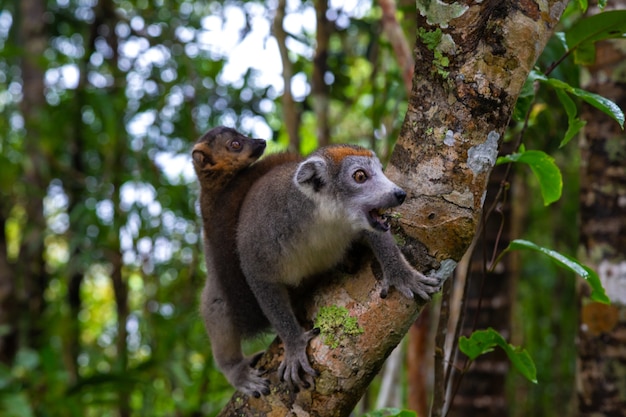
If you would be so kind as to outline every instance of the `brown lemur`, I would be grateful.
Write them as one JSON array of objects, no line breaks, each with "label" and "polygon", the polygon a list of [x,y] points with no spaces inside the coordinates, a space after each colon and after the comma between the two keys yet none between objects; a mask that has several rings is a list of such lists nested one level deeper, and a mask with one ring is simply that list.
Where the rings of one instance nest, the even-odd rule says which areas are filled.
[{"label": "brown lemur", "polygon": [[[279,376],[291,386],[309,387],[308,375],[316,375],[305,353],[309,340],[317,334],[317,329],[305,331],[295,316],[291,295],[318,274],[330,270],[340,262],[353,242],[363,241],[370,247],[382,268],[382,297],[392,286],[411,299],[416,295],[426,299],[440,287],[440,279],[427,277],[414,270],[404,258],[390,233],[382,211],[402,204],[407,194],[383,174],[381,164],[373,152],[357,146],[336,145],[320,149],[305,159],[287,155],[271,156],[250,165],[260,154],[256,140],[244,137],[231,129],[216,128],[200,139],[194,147],[193,160],[201,185],[201,204],[205,235],[205,251],[208,275],[202,296],[201,309],[212,345],[215,359],[231,384],[246,394],[258,396],[269,392],[269,383],[251,366],[253,359],[243,357],[240,340],[263,331],[271,324],[284,344],[285,354],[279,369]],[[251,149],[238,158],[214,150],[234,139]],[[230,173],[218,172],[212,166],[230,166]],[[221,156],[232,162],[224,165],[218,161]],[[215,178],[220,185],[211,185]]]}]

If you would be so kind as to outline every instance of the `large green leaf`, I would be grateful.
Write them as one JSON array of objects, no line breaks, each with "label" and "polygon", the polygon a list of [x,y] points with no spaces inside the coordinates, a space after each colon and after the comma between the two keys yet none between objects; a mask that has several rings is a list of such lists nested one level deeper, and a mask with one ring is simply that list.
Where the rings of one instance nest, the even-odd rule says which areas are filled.
[{"label": "large green leaf", "polygon": [[532,250],[546,255],[563,267],[579,275],[588,282],[592,290],[591,294],[591,298],[595,301],[608,304],[610,301],[604,289],[596,272],[572,258],[550,249],[539,246],[529,241],[518,239],[511,242],[502,254],[512,250]]},{"label": "large green leaf", "polygon": [[529,166],[539,182],[542,195],[544,201],[544,205],[548,205],[558,200],[561,196],[563,183],[561,173],[553,158],[542,151],[534,150],[529,150],[497,158],[497,164],[512,162],[526,163]]},{"label": "large green leaf", "polygon": [[491,328],[484,330],[480,330],[473,332],[470,338],[462,336],[459,341],[459,349],[472,360],[483,354],[490,352],[497,346],[503,349],[511,362],[516,369],[529,380],[534,383],[537,383],[536,370],[535,364],[526,350],[509,344],[506,341],[498,332]]},{"label": "large green leaf", "polygon": [[578,64],[592,64],[595,59],[595,42],[606,39],[623,37],[626,30],[626,10],[616,10],[601,13],[579,20],[565,32],[567,43],[569,50],[574,52],[575,62]]},{"label": "large green leaf", "polygon": [[625,120],[623,111],[612,101],[602,96],[577,88],[573,88],[572,93],[613,118],[623,129]]},{"label": "large green leaf", "polygon": [[612,118],[623,128],[625,119],[623,111],[612,101],[600,95],[586,91],[582,89],[573,87],[565,82],[554,78],[549,78],[543,75],[533,72],[535,79],[548,84],[555,88],[557,90],[561,90],[580,98],[608,115]]}]

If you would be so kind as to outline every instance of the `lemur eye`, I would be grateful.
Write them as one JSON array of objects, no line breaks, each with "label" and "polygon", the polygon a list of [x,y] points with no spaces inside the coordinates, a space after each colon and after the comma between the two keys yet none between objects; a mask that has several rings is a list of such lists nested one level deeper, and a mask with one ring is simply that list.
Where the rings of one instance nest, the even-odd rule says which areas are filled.
[{"label": "lemur eye", "polygon": [[368,177],[367,173],[363,170],[359,169],[353,173],[353,178],[355,181],[356,182],[360,184],[364,183],[368,178]]},{"label": "lemur eye", "polygon": [[230,146],[233,150],[237,151],[241,150],[242,146],[241,142],[240,142],[237,140],[233,140],[232,142],[231,140]]}]

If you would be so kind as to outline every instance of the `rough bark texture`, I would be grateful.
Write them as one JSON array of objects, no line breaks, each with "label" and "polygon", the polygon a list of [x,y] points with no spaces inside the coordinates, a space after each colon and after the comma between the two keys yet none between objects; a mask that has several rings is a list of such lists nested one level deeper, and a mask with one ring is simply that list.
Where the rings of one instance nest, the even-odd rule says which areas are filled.
[{"label": "rough bark texture", "polygon": [[[581,284],[581,299],[582,309],[580,318],[577,373],[578,416],[626,416],[626,165],[626,137],[618,125],[606,115],[586,105],[582,118],[588,121],[581,142],[582,160],[581,175],[581,245],[588,265],[597,270],[611,302],[609,306],[588,300],[589,290],[585,284]],[[625,58],[624,40],[597,44],[596,64],[591,69],[591,83],[584,88],[615,101],[622,109],[626,108],[626,83],[621,75]]]},{"label": "rough bark texture", "polygon": [[[415,48],[416,65],[408,110],[401,134],[387,169],[388,176],[408,192],[407,200],[400,210],[402,218],[394,230],[409,260],[421,270],[432,270],[447,277],[470,243],[480,216],[488,177],[496,159],[499,139],[506,127],[515,102],[526,77],[551,34],[565,6],[565,1],[519,2],[489,0],[479,3],[471,1],[448,4],[442,2],[418,1],[418,28],[441,35],[440,42],[429,48],[420,37]],[[381,366],[383,361],[406,332],[425,303],[409,301],[393,290],[387,299],[380,299],[378,284],[367,270],[355,276],[334,281],[327,287],[316,292],[308,315],[311,320],[321,306],[336,305],[345,306],[364,331],[361,335],[342,338],[340,347],[331,350],[319,337],[310,342],[309,353],[313,365],[322,374],[316,380],[315,389],[292,393],[276,381],[274,372],[281,358],[281,348],[275,343],[261,360],[272,382],[272,394],[259,399],[249,398],[236,394],[220,415],[274,415],[347,416]]]}]

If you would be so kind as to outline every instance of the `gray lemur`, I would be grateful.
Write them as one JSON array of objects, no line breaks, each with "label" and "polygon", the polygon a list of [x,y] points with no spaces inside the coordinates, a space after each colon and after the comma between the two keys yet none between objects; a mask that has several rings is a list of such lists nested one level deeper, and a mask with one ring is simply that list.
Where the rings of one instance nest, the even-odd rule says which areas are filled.
[{"label": "gray lemur", "polygon": [[[297,320],[290,297],[293,292],[304,285],[308,278],[333,268],[341,261],[349,247],[356,241],[364,241],[372,250],[382,269],[382,296],[386,295],[389,288],[394,287],[409,299],[417,295],[426,299],[439,288],[440,279],[427,277],[412,268],[405,259],[396,245],[382,211],[400,205],[407,194],[384,175],[380,162],[373,152],[357,146],[337,145],[320,149],[302,161],[285,162],[275,166],[252,184],[243,202],[239,213],[236,241],[241,268],[249,288],[230,299],[224,296],[226,304],[236,297],[232,310],[244,309],[247,320],[255,320],[259,308],[278,334],[284,345],[285,355],[278,371],[280,377],[293,386],[309,387],[307,375],[317,375],[305,354],[309,340],[319,333],[316,329],[305,331]],[[267,392],[267,383],[245,360],[237,364],[228,363],[229,380],[241,391],[256,395]],[[224,336],[213,337],[216,332],[209,329],[213,341],[240,351],[238,337],[224,343]],[[221,326],[225,332],[230,325],[228,316],[223,314]],[[239,324],[240,335],[247,335],[250,329]]]}]

